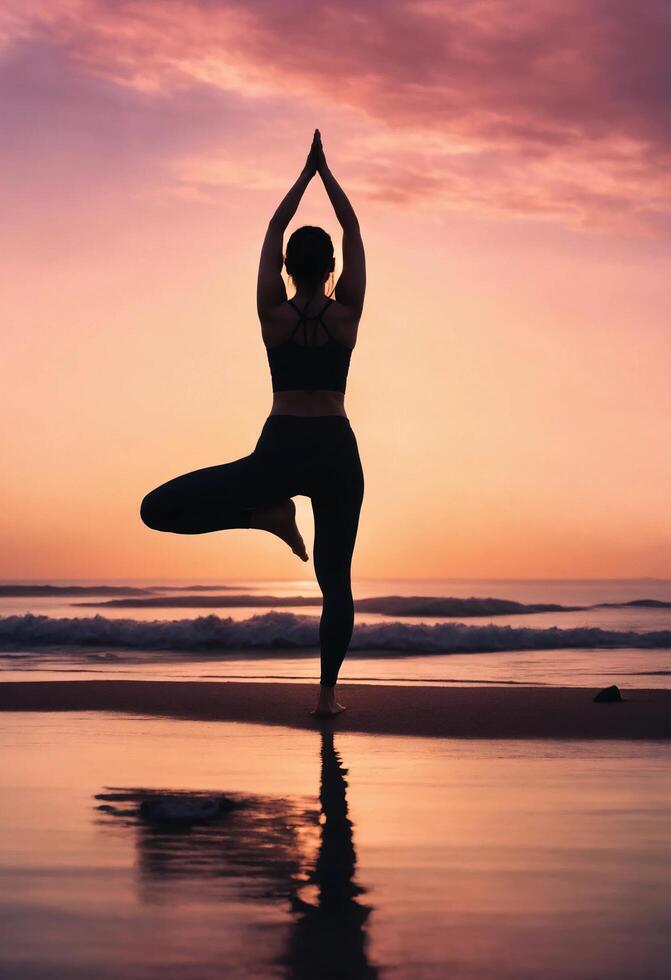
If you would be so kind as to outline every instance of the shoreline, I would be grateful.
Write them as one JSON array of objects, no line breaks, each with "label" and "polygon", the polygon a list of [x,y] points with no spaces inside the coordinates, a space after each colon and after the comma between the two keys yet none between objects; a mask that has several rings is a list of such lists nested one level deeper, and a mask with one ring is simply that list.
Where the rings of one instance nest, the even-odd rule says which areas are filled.
[{"label": "shoreline", "polygon": [[106,711],[207,721],[243,722],[307,729],[331,728],[342,731],[447,738],[515,739],[520,738],[602,739],[667,739],[671,733],[671,691],[655,689],[623,690],[623,702],[593,703],[597,688],[390,686],[363,684],[339,684],[338,696],[349,708],[344,714],[327,721],[315,719],[308,714],[315,701],[316,685],[259,682],[119,680],[0,681],[0,711],[47,712],[74,711]]}]

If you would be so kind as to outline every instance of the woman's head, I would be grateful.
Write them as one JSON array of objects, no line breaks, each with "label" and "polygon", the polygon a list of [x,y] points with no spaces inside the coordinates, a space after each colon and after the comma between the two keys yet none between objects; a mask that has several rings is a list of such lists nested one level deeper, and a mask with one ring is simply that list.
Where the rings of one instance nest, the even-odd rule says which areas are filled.
[{"label": "woman's head", "polygon": [[285,266],[296,287],[313,289],[324,283],[335,268],[334,250],[331,238],[322,228],[315,226],[303,226],[292,233],[287,244],[285,259]]}]

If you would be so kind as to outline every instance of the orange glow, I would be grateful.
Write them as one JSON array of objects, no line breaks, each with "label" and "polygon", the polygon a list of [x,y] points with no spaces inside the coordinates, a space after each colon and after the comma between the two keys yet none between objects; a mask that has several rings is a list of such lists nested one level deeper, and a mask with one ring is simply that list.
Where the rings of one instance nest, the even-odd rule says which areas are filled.
[{"label": "orange glow", "polygon": [[[305,572],[278,539],[244,530],[199,536],[163,535],[143,527],[137,510],[144,493],[174,475],[250,453],[270,407],[271,391],[254,301],[257,260],[267,220],[303,164],[315,124],[320,126],[329,162],[358,210],[367,251],[368,291],[346,402],[364,463],[366,490],[353,569],[354,576],[662,577],[670,573],[671,401],[666,260],[660,236],[663,173],[643,173],[645,134],[632,132],[629,119],[601,118],[597,94],[569,121],[532,91],[538,79],[516,79],[510,98],[537,137],[545,123],[557,139],[542,152],[509,123],[502,136],[487,119],[488,88],[461,64],[463,92],[452,132],[424,108],[399,96],[394,131],[387,127],[384,90],[354,71],[370,52],[357,40],[344,63],[341,49],[326,46],[321,68],[267,62],[264,45],[277,27],[270,13],[239,10],[211,25],[202,9],[180,4],[180,33],[172,28],[173,5],[152,4],[125,35],[112,4],[91,2],[90,28],[65,0],[48,6],[17,4],[4,32],[0,68],[7,135],[3,167],[3,471],[0,577],[291,577]],[[333,234],[339,261],[340,236],[322,188],[314,181],[291,227],[319,223]],[[298,521],[311,539],[310,502],[299,499]],[[451,5],[423,5],[423,30]],[[251,16],[261,18],[265,33],[244,34]],[[559,136],[580,130],[573,149]],[[379,53],[381,78],[392,71]],[[201,59],[193,53],[214,37]]]}]

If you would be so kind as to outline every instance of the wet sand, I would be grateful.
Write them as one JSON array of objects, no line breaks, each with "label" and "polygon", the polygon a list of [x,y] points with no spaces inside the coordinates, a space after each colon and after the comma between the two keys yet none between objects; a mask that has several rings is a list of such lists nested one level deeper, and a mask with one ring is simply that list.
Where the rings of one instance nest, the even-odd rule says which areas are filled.
[{"label": "wet sand", "polygon": [[535,738],[590,739],[665,739],[671,734],[671,692],[660,690],[624,690],[622,703],[593,703],[594,688],[417,687],[358,685],[339,685],[339,699],[349,707],[345,713],[330,721],[317,721],[308,713],[314,702],[316,685],[277,683],[78,680],[74,681],[0,682],[0,711],[109,711],[209,721],[232,721],[301,728],[317,728],[325,725],[344,731],[397,735],[502,739]]},{"label": "wet sand", "polygon": [[[89,712],[0,713],[0,870],[0,976],[20,980],[55,977],[77,980],[221,980],[225,978],[380,980],[667,980],[669,943],[668,746],[660,741],[573,739],[434,739],[233,723]],[[142,817],[141,804],[167,794],[196,799],[222,794],[236,806],[219,817],[192,826],[156,824]]]}]

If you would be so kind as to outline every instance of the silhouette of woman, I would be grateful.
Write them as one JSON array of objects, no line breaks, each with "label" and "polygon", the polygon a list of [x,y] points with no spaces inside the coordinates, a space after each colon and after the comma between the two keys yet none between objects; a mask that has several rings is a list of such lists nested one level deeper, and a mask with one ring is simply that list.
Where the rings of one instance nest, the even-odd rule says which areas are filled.
[{"label": "silhouette of woman", "polygon": [[[336,681],[353,632],[354,612],[351,584],[351,563],[365,484],[357,443],[343,404],[347,373],[363,307],[366,282],[365,255],[358,219],[347,197],[327,165],[319,131],[315,131],[305,167],[270,219],[261,252],[257,285],[257,308],[272,379],[273,404],[252,454],[232,462],[203,468],[173,479],[147,494],[141,505],[142,521],[155,530],[184,534],[197,534],[232,528],[259,528],[280,537],[305,562],[309,558],[296,523],[293,496],[304,495],[311,499],[315,528],[313,560],[323,600],[319,632],[321,655],[320,693],[314,715],[328,718],[346,709],[336,700]],[[297,291],[289,301],[281,274],[283,234],[314,174],[319,174],[343,232],[343,269],[335,288],[335,301],[324,289],[336,265],[331,237],[320,227],[302,226],[289,237],[284,263]]]}]

